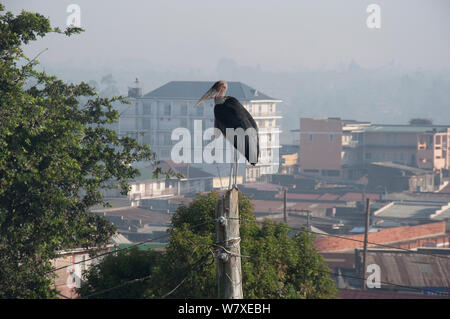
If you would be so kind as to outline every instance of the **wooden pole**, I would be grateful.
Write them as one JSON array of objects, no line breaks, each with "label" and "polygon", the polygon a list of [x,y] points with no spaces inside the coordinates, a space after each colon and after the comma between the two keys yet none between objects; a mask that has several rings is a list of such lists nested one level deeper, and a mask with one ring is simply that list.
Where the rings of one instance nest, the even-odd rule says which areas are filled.
[{"label": "wooden pole", "polygon": [[364,242],[363,258],[362,273],[362,277],[363,281],[362,283],[362,287],[365,291],[366,287],[366,267],[367,253],[368,235],[369,229],[370,209],[370,199],[368,198],[366,199],[365,216],[365,221]]},{"label": "wooden pole", "polygon": [[310,233],[312,231],[311,218],[311,211],[308,210],[307,213],[307,229]]},{"label": "wooden pole", "polygon": [[287,215],[287,190],[288,189],[284,188],[284,202],[283,209],[284,223],[288,224]]},{"label": "wooden pole", "polygon": [[234,186],[231,190],[227,191],[223,198],[219,200],[216,206],[216,236],[218,248],[217,274],[218,286],[218,298],[223,299],[243,299],[240,247],[239,222],[238,197],[238,190]]}]

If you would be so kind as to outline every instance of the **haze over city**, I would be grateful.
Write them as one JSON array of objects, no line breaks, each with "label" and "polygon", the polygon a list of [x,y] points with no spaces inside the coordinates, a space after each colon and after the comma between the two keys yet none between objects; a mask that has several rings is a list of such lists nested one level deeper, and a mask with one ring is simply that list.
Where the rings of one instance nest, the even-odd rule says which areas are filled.
[{"label": "haze over city", "polygon": [[[309,305],[307,299],[449,299],[450,295],[450,4],[449,0],[286,0],[282,1],[80,0],[0,0],[0,299],[113,299],[156,299],[154,306],[145,301],[145,311],[162,309],[165,315],[266,314],[294,311]],[[329,310],[339,312],[337,301]],[[318,311],[316,301],[310,311]]]},{"label": "haze over city", "polygon": [[[80,0],[76,2],[81,8],[81,26],[86,32],[69,38],[59,35],[51,35],[28,46],[25,51],[31,58],[44,48],[50,49],[39,57],[42,68],[69,81],[100,81],[103,76],[112,74],[118,93],[126,95],[127,86],[137,77],[146,93],[172,80],[217,80],[242,81],[284,101],[280,106],[281,110],[292,112],[296,117],[284,117],[283,124],[290,129],[297,129],[299,116],[334,116],[390,123],[405,123],[413,117],[425,117],[442,124],[450,121],[450,112],[443,112],[449,107],[450,87],[450,22],[448,16],[450,5],[449,1],[345,1],[345,7],[341,1],[284,1],[280,3],[272,1],[232,1],[222,2],[200,1],[133,1],[121,2]],[[64,28],[69,14],[66,10],[73,1],[36,1],[6,1],[7,8],[17,13],[25,6],[31,11],[37,11],[51,18],[52,25]],[[367,5],[377,3],[381,9],[381,29],[369,29],[366,24]]]}]

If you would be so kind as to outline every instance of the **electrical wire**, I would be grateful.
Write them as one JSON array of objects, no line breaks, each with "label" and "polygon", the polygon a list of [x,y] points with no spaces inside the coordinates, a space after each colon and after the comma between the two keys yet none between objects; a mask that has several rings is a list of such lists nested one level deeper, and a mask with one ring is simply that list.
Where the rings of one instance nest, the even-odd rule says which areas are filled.
[{"label": "electrical wire", "polygon": [[[421,288],[403,285],[398,284],[384,281],[379,281],[380,284],[388,285],[389,286],[418,291],[422,294],[424,294],[424,290]],[[333,272],[330,270],[317,270],[322,273],[327,274],[338,276],[345,277],[353,279],[357,279],[363,281],[367,279],[367,278],[360,277],[356,276],[348,275],[340,273]],[[432,289],[433,288],[427,288],[427,290],[432,291],[433,291],[437,294],[443,296],[450,297],[450,294],[444,292],[440,292]],[[275,261],[275,263],[279,264],[280,265],[285,266],[287,265],[280,262]],[[370,290],[372,291],[379,292],[382,292],[375,289]],[[251,257],[250,256],[250,260],[257,261],[257,260]]]},{"label": "electrical wire", "polygon": [[[147,275],[147,276],[127,281],[115,286],[99,291],[93,293],[86,296],[80,297],[80,299],[88,299],[93,296],[100,295],[113,290],[121,288],[127,285],[139,282],[142,282],[151,278],[151,275]],[[211,253],[212,252],[208,252],[207,254],[203,256],[198,260],[194,263],[191,266],[187,273],[188,273],[174,288],[162,296],[161,299],[165,298],[176,291],[185,281],[187,279],[188,279],[192,272],[193,271],[207,259]]]},{"label": "electrical wire", "polygon": [[151,278],[151,276],[149,275],[147,276],[127,281],[123,283],[113,287],[105,289],[101,291],[95,292],[87,296],[81,297],[79,298],[82,299],[88,299],[93,296],[99,295],[113,290],[120,288],[127,285],[139,282],[142,282]]},{"label": "electrical wire", "polygon": [[192,265],[188,271],[186,276],[171,290],[162,296],[161,299],[163,299],[175,292],[189,277],[191,274],[195,269],[196,268],[204,263],[211,253],[211,251],[210,250],[207,254],[202,257],[196,262]]},{"label": "electrical wire", "polygon": [[[290,230],[305,231],[310,233],[328,237],[333,237],[347,240],[352,241],[364,243],[364,241],[356,239],[338,235],[329,234],[321,233],[306,229],[296,228],[278,223],[271,226],[279,226],[285,228],[292,229]],[[376,243],[367,241],[367,244],[383,247],[393,249],[402,250],[410,253],[423,255],[430,256],[437,258],[450,259],[450,257],[421,252],[411,250],[404,248],[389,245]],[[260,221],[247,219],[243,219],[239,218],[240,221],[254,222],[260,224],[266,223],[264,221]]]},{"label": "electrical wire", "polygon": [[[167,237],[171,234],[167,233],[164,235],[143,241],[123,248],[119,248],[114,250],[102,253],[90,258],[76,262],[72,263],[68,265],[53,269],[45,273],[46,274],[50,273],[73,266],[77,264],[84,263],[107,255],[116,253],[122,251],[145,244],[156,241],[163,238]],[[194,229],[203,225],[213,222],[212,220],[210,221],[206,221],[202,223],[192,226],[191,229]]]}]

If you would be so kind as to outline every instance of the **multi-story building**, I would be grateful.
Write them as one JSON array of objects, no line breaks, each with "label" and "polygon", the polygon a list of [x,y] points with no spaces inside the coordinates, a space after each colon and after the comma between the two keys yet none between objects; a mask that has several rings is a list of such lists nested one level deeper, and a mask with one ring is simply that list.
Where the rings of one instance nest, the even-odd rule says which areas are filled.
[{"label": "multi-story building", "polygon": [[366,173],[367,163],[378,162],[389,162],[416,167],[437,170],[449,170],[450,156],[449,152],[450,140],[449,126],[441,125],[395,125],[375,124],[346,120],[342,120],[338,118],[301,118],[300,123],[300,172],[309,173],[325,176],[333,176],[347,178],[357,178]]},{"label": "multi-story building", "polygon": [[362,162],[362,155],[358,150],[363,141],[363,135],[364,129],[371,123],[348,120],[342,120],[339,118],[300,118],[300,172],[333,177],[353,177],[353,168]]},{"label": "multi-story building", "polygon": [[439,130],[429,131],[418,135],[417,148],[417,166],[420,168],[438,170],[450,170],[450,129],[448,128]]},{"label": "multi-story building", "polygon": [[[120,135],[132,136],[142,142],[148,144],[157,155],[159,160],[166,160],[171,159],[171,149],[178,141],[172,139],[172,132],[177,128],[187,128],[194,140],[194,128],[198,129],[201,123],[201,138],[206,129],[214,126],[214,102],[211,100],[197,107],[193,107],[198,100],[214,83],[205,81],[172,81],[144,95],[138,85],[129,89],[129,98],[131,105],[121,106],[119,124],[117,129]],[[228,82],[228,89],[226,95],[236,97],[252,115],[258,125],[260,142],[260,163],[254,167],[247,165],[240,165],[245,167],[245,181],[254,181],[262,175],[276,173],[279,165],[279,155],[278,157],[280,127],[278,122],[282,117],[276,106],[281,100],[270,97],[240,82]],[[193,163],[201,165],[203,169],[212,173],[217,173],[215,164]],[[200,147],[204,148],[212,140],[202,140]],[[199,145],[192,142],[192,155],[196,150]]]},{"label": "multi-story building", "polygon": [[342,134],[342,121],[337,118],[300,118],[300,125],[301,130],[300,137],[300,171],[304,173],[310,173],[325,176],[341,177],[341,170]]}]

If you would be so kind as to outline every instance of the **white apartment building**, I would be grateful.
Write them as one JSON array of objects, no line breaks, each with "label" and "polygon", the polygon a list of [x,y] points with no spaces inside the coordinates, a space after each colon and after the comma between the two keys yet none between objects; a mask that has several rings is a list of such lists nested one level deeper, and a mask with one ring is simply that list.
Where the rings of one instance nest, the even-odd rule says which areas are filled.
[{"label": "white apartment building", "polygon": [[[170,139],[175,128],[187,128],[190,132],[192,140],[194,136],[194,121],[200,119],[203,131],[214,126],[214,102],[211,100],[197,107],[193,106],[198,100],[214,83],[205,81],[172,81],[144,95],[137,81],[135,87],[129,89],[129,99],[132,105],[121,105],[119,110],[120,116],[118,128],[119,134],[131,136],[143,143],[147,143],[158,156],[161,161],[171,159],[171,149],[178,141]],[[283,101],[268,96],[240,82],[228,82],[228,90],[226,95],[236,97],[252,115],[257,123],[259,129],[260,143],[260,162],[254,167],[247,165],[241,165],[240,175],[245,176],[245,181],[250,182],[265,174],[277,173],[279,165],[279,136],[280,132],[279,121],[282,117],[280,112],[277,112],[277,103]],[[204,170],[217,175],[218,166],[213,164],[198,164]],[[207,145],[211,141],[203,141],[203,146]],[[225,172],[223,164],[220,171]],[[194,147],[192,143],[192,153],[194,153]]]}]

